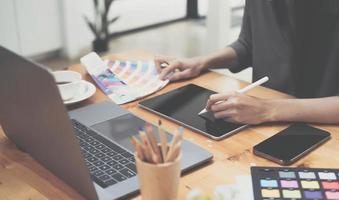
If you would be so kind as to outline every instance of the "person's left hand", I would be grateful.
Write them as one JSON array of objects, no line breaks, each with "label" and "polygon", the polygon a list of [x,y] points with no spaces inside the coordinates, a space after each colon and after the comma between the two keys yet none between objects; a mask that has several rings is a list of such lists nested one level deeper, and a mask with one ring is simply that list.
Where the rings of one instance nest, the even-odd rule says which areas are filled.
[{"label": "person's left hand", "polygon": [[[215,118],[219,119],[223,119],[227,121],[244,124],[259,124],[265,122],[270,121],[272,110],[267,102],[267,100],[261,99],[236,92],[230,92],[232,93],[216,94],[211,95],[207,103],[207,110],[211,110],[214,114]],[[224,102],[216,103],[220,101]]]}]

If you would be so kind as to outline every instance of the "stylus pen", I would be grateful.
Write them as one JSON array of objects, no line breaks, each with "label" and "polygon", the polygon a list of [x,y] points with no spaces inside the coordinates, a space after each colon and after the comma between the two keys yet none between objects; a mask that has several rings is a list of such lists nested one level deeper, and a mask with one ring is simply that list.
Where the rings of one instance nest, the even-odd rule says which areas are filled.
[{"label": "stylus pen", "polygon": [[[243,93],[242,94],[247,92],[252,89],[268,81],[270,79],[266,76],[253,83],[243,88],[238,90],[237,92],[239,93]],[[198,115],[204,114],[205,113],[209,111],[205,108],[201,111],[200,111]],[[224,101],[219,101],[214,104],[217,104],[222,102]]]}]

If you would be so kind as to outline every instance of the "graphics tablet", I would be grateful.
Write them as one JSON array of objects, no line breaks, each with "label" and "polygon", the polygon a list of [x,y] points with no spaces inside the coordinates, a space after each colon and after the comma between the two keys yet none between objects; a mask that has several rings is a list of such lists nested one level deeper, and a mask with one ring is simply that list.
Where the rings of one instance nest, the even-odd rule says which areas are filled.
[{"label": "graphics tablet", "polygon": [[237,124],[214,118],[213,115],[205,115],[204,117],[197,115],[206,105],[206,103],[210,95],[216,93],[216,92],[207,89],[193,84],[190,84],[174,90],[162,95],[145,100],[139,103],[140,107],[148,110],[164,117],[179,123],[184,126],[199,132],[213,139],[218,140],[230,135],[240,130],[247,125],[241,124]]}]

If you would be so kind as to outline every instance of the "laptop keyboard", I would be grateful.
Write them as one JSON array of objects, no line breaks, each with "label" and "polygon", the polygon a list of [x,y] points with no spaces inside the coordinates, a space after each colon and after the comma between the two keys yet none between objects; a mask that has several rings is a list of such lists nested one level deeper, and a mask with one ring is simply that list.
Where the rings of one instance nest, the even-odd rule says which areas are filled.
[{"label": "laptop keyboard", "polygon": [[72,119],[72,121],[76,136],[78,138],[82,153],[85,159],[85,161],[91,175],[92,180],[93,180],[99,185],[104,188],[125,180],[132,177],[136,176],[136,170],[134,156],[129,152],[117,145],[103,137],[87,127],[76,120]]}]

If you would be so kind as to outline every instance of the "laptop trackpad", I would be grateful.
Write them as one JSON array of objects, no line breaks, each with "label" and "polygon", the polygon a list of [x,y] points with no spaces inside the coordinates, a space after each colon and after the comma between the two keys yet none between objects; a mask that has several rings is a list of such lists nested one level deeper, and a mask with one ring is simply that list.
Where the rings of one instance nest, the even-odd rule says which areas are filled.
[{"label": "laptop trackpad", "polygon": [[[131,152],[135,152],[130,141],[130,137],[138,134],[139,129],[144,127],[145,121],[131,114],[126,114],[119,117],[115,118],[90,126],[100,134],[111,140],[127,149]],[[211,153],[201,148],[200,147],[185,140],[183,140],[182,148],[183,156],[181,166],[182,170],[188,170],[200,164],[201,163],[211,159],[213,156]],[[157,141],[159,141],[159,137],[158,130],[154,125],[153,128]],[[166,132],[167,140],[170,141],[173,135]]]},{"label": "laptop trackpad", "polygon": [[92,128],[108,138],[113,141],[114,141],[132,152],[134,151],[134,149],[131,144],[130,137],[138,134],[139,129],[144,127],[145,123],[144,121],[139,118],[136,117],[131,114],[128,114],[115,118],[96,124],[90,127]]}]

